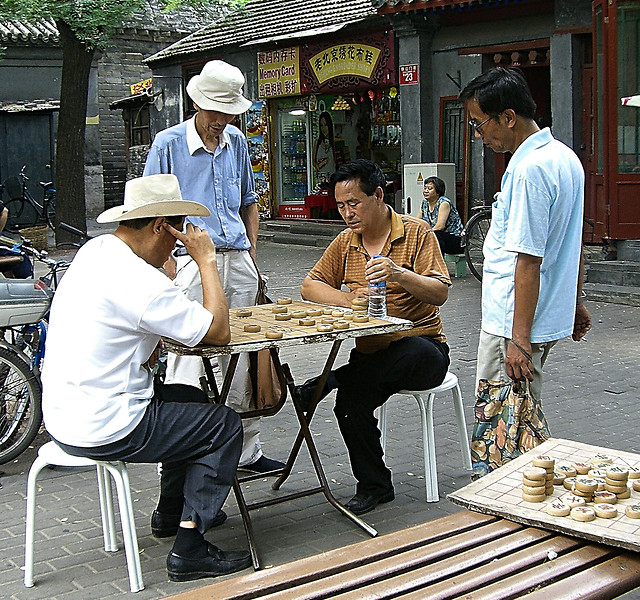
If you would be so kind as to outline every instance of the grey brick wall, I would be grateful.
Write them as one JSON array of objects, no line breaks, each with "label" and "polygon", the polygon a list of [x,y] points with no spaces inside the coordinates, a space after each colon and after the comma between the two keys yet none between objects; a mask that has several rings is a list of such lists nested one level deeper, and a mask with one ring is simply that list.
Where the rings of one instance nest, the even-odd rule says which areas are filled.
[{"label": "grey brick wall", "polygon": [[152,73],[143,63],[143,59],[177,40],[180,35],[146,30],[132,29],[121,32],[113,47],[102,54],[99,61],[99,110],[105,208],[120,204],[123,198],[124,184],[127,178],[128,163],[125,126],[121,109],[110,110],[109,104],[130,94],[130,85],[151,77]]}]

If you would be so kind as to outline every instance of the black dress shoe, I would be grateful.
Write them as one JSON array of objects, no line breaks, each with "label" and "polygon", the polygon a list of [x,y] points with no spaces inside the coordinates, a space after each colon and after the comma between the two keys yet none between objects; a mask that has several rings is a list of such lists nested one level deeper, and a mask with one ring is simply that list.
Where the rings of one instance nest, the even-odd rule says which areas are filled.
[{"label": "black dress shoe", "polygon": [[[298,409],[304,412],[308,411],[310,405],[317,388],[318,381],[320,380],[320,376],[317,376],[308,380],[301,385],[295,387],[292,396],[294,403]],[[330,391],[325,381],[325,385],[319,399],[321,399],[327,396]]]},{"label": "black dress shoe", "polygon": [[238,466],[238,470],[241,470],[257,474],[264,474],[283,470],[285,466],[283,462],[273,459],[267,457],[262,455],[259,459],[248,465]]},{"label": "black dress shoe", "polygon": [[171,551],[167,558],[167,566],[168,576],[171,581],[181,582],[194,580],[209,577],[214,577],[239,571],[251,566],[252,562],[249,551],[223,551],[207,541],[207,557],[193,558],[181,556]]},{"label": "black dress shoe", "polygon": [[[157,538],[164,538],[176,535],[181,519],[181,514],[172,514],[162,513],[155,510],[152,512],[151,525],[152,535]],[[219,510],[212,524],[212,528],[218,526],[224,523],[227,519],[227,515],[223,510]]]},{"label": "black dress shoe", "polygon": [[356,515],[364,514],[374,509],[378,504],[385,503],[392,501],[395,497],[393,488],[381,495],[375,495],[357,494],[344,506]]}]

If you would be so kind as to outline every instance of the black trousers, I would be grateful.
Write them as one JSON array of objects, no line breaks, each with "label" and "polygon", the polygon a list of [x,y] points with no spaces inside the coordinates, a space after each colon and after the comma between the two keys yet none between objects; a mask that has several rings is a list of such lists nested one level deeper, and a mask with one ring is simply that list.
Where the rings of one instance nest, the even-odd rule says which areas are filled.
[{"label": "black trousers", "polygon": [[204,393],[195,387],[179,385],[159,385],[149,405],[142,420],[133,432],[121,440],[98,447],[74,447],[56,441],[68,454],[100,460],[119,460],[135,463],[151,463],[162,462],[161,493],[168,497],[184,497],[182,520],[191,520],[195,522],[199,531],[205,534],[227,497],[235,475],[242,447],[242,425],[238,414],[226,406],[208,403]]},{"label": "black trousers", "polygon": [[447,254],[461,254],[464,252],[461,246],[461,236],[456,235],[440,230],[434,230],[434,234],[435,234],[439,244],[442,255]]},{"label": "black trousers", "polygon": [[351,353],[347,364],[335,370],[334,374],[339,384],[334,411],[350,457],[352,471],[357,481],[356,493],[368,495],[380,495],[392,489],[391,471],[385,466],[380,439],[381,435],[374,413],[390,396],[403,389],[428,389],[440,385],[445,377],[450,363],[448,346],[425,336],[413,336],[392,342],[388,348],[371,354],[364,354],[354,349]]}]

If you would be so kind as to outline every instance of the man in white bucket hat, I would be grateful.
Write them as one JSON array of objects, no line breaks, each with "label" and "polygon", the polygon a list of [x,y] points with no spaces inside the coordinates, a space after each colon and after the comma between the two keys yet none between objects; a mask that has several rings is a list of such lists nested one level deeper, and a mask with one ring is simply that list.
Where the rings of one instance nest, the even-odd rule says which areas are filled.
[{"label": "man in white bucket hat", "polygon": [[[230,124],[234,117],[248,110],[252,103],[243,96],[244,76],[238,68],[220,60],[213,60],[205,64],[201,72],[188,82],[187,91],[197,112],[193,118],[158,133],[147,157],[144,175],[156,173],[172,173],[177,176],[184,194],[208,207],[211,213],[209,218],[191,217],[187,220],[209,232],[217,248],[217,264],[230,307],[254,305],[257,293],[258,277],[255,264],[258,227],[257,199],[246,139],[240,130]],[[247,419],[243,421],[244,431],[243,449],[239,467],[255,473],[265,473],[283,468],[284,464],[263,455],[259,439],[260,419]],[[198,385],[204,374],[203,362],[197,357],[170,355],[167,361],[166,382]],[[250,410],[251,390],[248,355],[241,355],[226,404],[240,412]],[[175,282],[192,299],[201,300],[201,291],[198,268],[179,247],[175,253]],[[229,357],[220,357],[221,367],[226,371]]]},{"label": "man in white bucket hat", "polygon": [[[46,362],[42,372],[44,424],[54,440],[69,454],[107,461],[163,463],[158,511],[168,514],[178,513],[177,535],[167,560],[169,578],[178,582],[236,572],[252,564],[247,551],[224,552],[206,541],[203,534],[226,518],[221,509],[233,481],[242,446],[242,425],[237,413],[225,406],[207,403],[203,391],[195,387],[162,385],[154,386],[152,371],[161,337],[166,336],[189,346],[204,343],[222,345],[230,340],[228,306],[216,267],[216,250],[207,232],[189,223],[183,233],[185,215],[205,217],[210,211],[198,202],[183,200],[176,176],[168,174],[130,180],[126,183],[124,205],[109,209],[98,216],[98,222],[118,222],[116,232],[92,239],[79,250],[57,290],[51,309]],[[188,299],[159,269],[165,263],[178,240],[184,245],[202,275],[203,303]]]}]

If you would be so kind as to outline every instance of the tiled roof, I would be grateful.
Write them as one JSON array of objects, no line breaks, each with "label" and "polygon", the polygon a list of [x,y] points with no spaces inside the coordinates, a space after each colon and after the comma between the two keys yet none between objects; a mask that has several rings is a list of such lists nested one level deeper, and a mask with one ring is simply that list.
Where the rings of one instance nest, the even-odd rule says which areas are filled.
[{"label": "tiled roof", "polygon": [[30,23],[19,21],[0,21],[0,41],[4,43],[11,43],[41,45],[58,44],[58,32],[54,22],[52,19],[38,21],[34,23]]},{"label": "tiled roof", "polygon": [[60,106],[60,102],[58,100],[48,99],[42,99],[38,100],[32,100],[13,102],[0,102],[0,112],[8,112],[12,113],[25,112],[46,111],[59,110]]},{"label": "tiled roof", "polygon": [[[142,10],[137,11],[128,19],[123,22],[122,29],[137,29],[172,32],[187,34],[199,29],[224,15],[228,9],[221,4],[213,3],[207,7],[196,8],[187,6],[175,11],[165,11],[162,7],[162,3],[157,0],[146,0]],[[0,43],[39,45],[57,45],[59,41],[59,35],[53,19],[46,19],[31,23],[20,21],[6,21],[0,22]]]},{"label": "tiled roof", "polygon": [[[386,13],[416,9],[439,9],[457,7],[458,9],[462,7],[479,6],[494,4],[499,4],[500,0],[372,0],[373,5],[382,12]],[[523,0],[503,0],[504,5],[510,2],[519,2]]]},{"label": "tiled roof", "polygon": [[150,57],[145,62],[150,63],[218,48],[229,45],[240,45],[253,41],[285,36],[338,24],[348,24],[377,14],[371,0],[249,0],[244,6],[229,13],[226,17],[192,34]]}]

